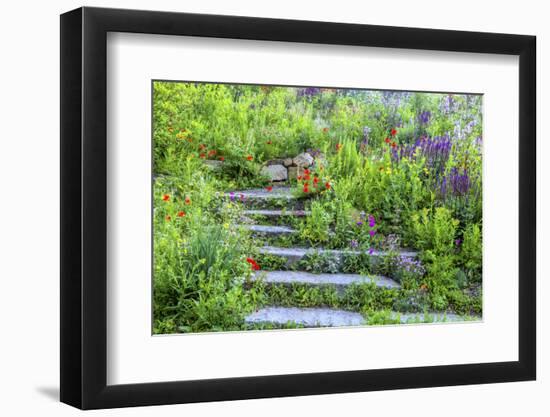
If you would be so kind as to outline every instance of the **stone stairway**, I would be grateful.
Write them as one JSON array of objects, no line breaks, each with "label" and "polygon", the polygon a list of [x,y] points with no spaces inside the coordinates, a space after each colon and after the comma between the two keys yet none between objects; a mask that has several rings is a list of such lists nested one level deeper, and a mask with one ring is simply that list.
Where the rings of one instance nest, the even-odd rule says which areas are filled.
[{"label": "stone stairway", "polygon": [[[361,255],[360,251],[311,248],[302,246],[284,247],[266,245],[258,249],[260,253],[286,259],[286,267],[295,270],[256,271],[252,277],[252,281],[262,280],[266,285],[288,286],[301,285],[310,287],[331,286],[341,295],[350,285],[369,283],[380,289],[400,289],[400,284],[391,278],[382,276],[368,276],[341,272],[316,274],[296,269],[301,260],[313,253],[333,256],[340,268],[344,256]],[[241,200],[247,209],[242,211],[247,223],[239,226],[249,229],[252,234],[267,240],[295,234],[296,230],[286,224],[291,217],[303,217],[311,214],[304,209],[304,201],[294,198],[288,186],[273,186],[271,191],[264,189],[237,191],[228,194],[233,199]],[[270,305],[250,314],[245,319],[246,324],[261,325],[284,326],[290,323],[304,327],[354,326],[368,324],[364,316],[357,312],[319,306],[314,308],[285,307]],[[421,314],[406,314],[391,311],[391,316],[402,323],[430,321],[430,322],[453,321],[463,321],[462,317],[452,314],[430,314],[428,318]],[[374,251],[369,255],[378,259],[386,254],[382,251]],[[402,256],[416,257],[416,251],[401,251]]]}]

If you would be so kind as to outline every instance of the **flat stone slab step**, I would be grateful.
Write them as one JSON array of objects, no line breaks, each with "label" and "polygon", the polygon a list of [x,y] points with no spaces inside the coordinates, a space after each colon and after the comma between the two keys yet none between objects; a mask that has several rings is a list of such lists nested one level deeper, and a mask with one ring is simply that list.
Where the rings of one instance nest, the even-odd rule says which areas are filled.
[{"label": "flat stone slab step", "polygon": [[401,323],[403,324],[426,323],[443,323],[473,321],[481,321],[481,317],[475,316],[463,316],[453,313],[442,313],[436,312],[424,314],[425,313],[402,313],[392,312],[390,315],[392,319],[397,319],[398,315]]},{"label": "flat stone slab step", "polygon": [[[360,313],[328,308],[307,308],[270,306],[258,310],[245,317],[246,324],[257,324],[268,323],[280,325],[284,325],[288,323],[294,323],[307,327],[330,327],[367,325],[368,321]],[[466,317],[451,313],[429,313],[427,314],[403,313],[391,312],[390,317],[395,320],[399,317],[399,323],[404,324],[437,323],[451,323],[480,321],[481,317]]]},{"label": "flat stone slab step", "polygon": [[228,196],[233,196],[237,199],[252,200],[260,200],[281,199],[285,199],[290,200],[294,199],[292,192],[290,187],[283,186],[279,187],[274,186],[270,192],[266,188],[258,189],[252,189],[237,191],[229,192],[225,194]]},{"label": "flat stone slab step", "polygon": [[256,234],[267,235],[280,235],[291,234],[295,232],[295,230],[289,227],[285,226],[263,225],[250,225],[244,224],[240,226],[245,228]]},{"label": "flat stone slab step", "polygon": [[325,327],[348,326],[357,326],[365,323],[362,315],[358,313],[335,309],[325,308],[307,308],[285,307],[265,307],[247,316],[244,321],[248,324],[252,324],[271,323],[281,325],[289,323],[295,323],[307,327]]},{"label": "flat stone slab step", "polygon": [[323,273],[317,274],[298,271],[263,271],[253,274],[252,280],[258,280],[263,279],[265,283],[276,284],[298,284],[321,285],[332,285],[343,288],[353,284],[370,283],[375,283],[378,288],[399,288],[400,286],[397,282],[389,278],[382,276],[367,276],[358,274],[328,273]]},{"label": "flat stone slab step", "polygon": [[[290,263],[298,262],[308,254],[317,253],[328,253],[340,259],[344,254],[359,255],[363,252],[351,250],[336,250],[317,248],[307,248],[295,247],[285,248],[269,246],[265,246],[259,249],[262,254],[268,254],[287,258]],[[418,256],[416,252],[404,250],[399,252],[401,256],[414,257]],[[369,256],[377,257],[384,256],[387,252],[375,250]]]},{"label": "flat stone slab step", "polygon": [[248,216],[252,215],[256,215],[268,217],[272,217],[293,216],[298,217],[309,216],[310,212],[306,210],[279,210],[260,209],[256,210],[243,210],[243,214]]}]

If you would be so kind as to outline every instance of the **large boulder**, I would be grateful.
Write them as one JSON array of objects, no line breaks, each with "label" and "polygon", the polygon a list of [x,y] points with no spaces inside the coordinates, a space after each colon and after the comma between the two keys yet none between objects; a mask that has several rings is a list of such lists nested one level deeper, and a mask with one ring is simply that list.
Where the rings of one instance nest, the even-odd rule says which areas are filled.
[{"label": "large boulder", "polygon": [[288,177],[287,169],[282,165],[270,165],[262,167],[261,174],[266,176],[272,180],[270,181],[286,181]]},{"label": "large boulder", "polygon": [[293,159],[293,162],[296,166],[304,168],[310,167],[313,163],[314,159],[309,153],[305,152],[301,154],[300,154]]},{"label": "large boulder", "polygon": [[282,159],[274,159],[266,162],[265,165],[269,166],[274,165],[282,165],[284,164],[284,160]]},{"label": "large boulder", "polygon": [[283,164],[284,162],[284,166],[288,167],[292,165],[293,165],[293,159],[291,158],[286,158],[285,160],[284,158]]},{"label": "large boulder", "polygon": [[288,167],[288,179],[291,180],[297,179],[298,171],[299,168],[295,166],[292,166]]}]

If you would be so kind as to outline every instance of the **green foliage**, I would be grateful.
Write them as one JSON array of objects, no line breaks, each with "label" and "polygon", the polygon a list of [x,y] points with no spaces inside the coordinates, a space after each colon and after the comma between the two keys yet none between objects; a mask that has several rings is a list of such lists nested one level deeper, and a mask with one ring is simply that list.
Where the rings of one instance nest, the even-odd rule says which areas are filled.
[{"label": "green foliage", "polygon": [[482,244],[481,227],[477,224],[469,224],[464,231],[460,255],[460,262],[465,270],[469,282],[477,283],[481,282],[482,266]]},{"label": "green foliage", "polygon": [[411,217],[410,227],[415,240],[415,246],[421,250],[420,257],[426,267],[427,272],[426,283],[431,292],[432,305],[435,310],[444,310],[448,307],[447,291],[458,287],[457,279],[458,271],[456,264],[457,260],[455,239],[459,221],[453,218],[450,210],[443,207],[439,207],[434,210],[423,209]]},{"label": "green foliage", "polygon": [[[368,324],[394,324],[401,319],[391,312],[455,311],[461,314],[481,314],[482,250],[482,156],[481,151],[482,121],[480,96],[375,91],[173,82],[153,82],[153,168],[154,288],[153,295],[154,333],[168,333],[301,327],[295,323],[245,325],[245,315],[265,305],[325,306],[363,312]],[[245,202],[224,196],[227,191],[266,187],[269,181],[259,173],[267,160],[294,156],[308,150],[316,157],[313,165],[291,182],[298,207],[311,211],[306,218],[281,217],[276,224],[287,224],[299,232],[289,236],[253,238],[248,230],[237,226],[243,223]],[[259,253],[262,245],[348,249],[341,259],[327,252],[313,252],[292,267],[319,274],[338,272],[386,275],[400,282],[401,289],[384,290],[370,284],[352,286],[345,290],[329,286],[269,285],[249,278],[255,263],[263,270],[288,270],[287,259]],[[424,147],[423,138],[450,138],[452,145],[443,157],[436,146]],[[285,208],[289,203],[283,199],[272,199],[256,204],[255,208]],[[419,252],[418,259],[402,257],[396,249],[402,244]],[[222,161],[220,167],[212,170],[204,160]],[[386,256],[372,255],[371,250],[387,250]],[[256,222],[266,223],[274,220],[255,217]],[[396,235],[399,245],[386,245]]]},{"label": "green foliage", "polygon": [[339,259],[337,255],[330,252],[311,251],[299,261],[298,268],[308,272],[317,273],[334,273],[338,272],[339,268]]},{"label": "green foliage", "polygon": [[329,228],[332,220],[330,212],[326,210],[322,202],[316,200],[311,202],[310,208],[310,215],[306,217],[305,221],[300,224],[300,237],[305,240],[313,244],[320,243],[325,243],[329,240],[330,234],[330,230]]}]

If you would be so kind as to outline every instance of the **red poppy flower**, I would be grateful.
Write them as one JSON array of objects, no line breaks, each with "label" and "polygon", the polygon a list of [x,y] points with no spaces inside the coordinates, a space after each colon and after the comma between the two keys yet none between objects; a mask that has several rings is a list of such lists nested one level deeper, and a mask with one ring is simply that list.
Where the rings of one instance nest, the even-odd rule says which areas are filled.
[{"label": "red poppy flower", "polygon": [[302,180],[302,176],[297,176],[297,180],[300,181]]},{"label": "red poppy flower", "polygon": [[254,158],[250,155],[247,155],[246,159],[249,161],[252,161],[253,159]]},{"label": "red poppy flower", "polygon": [[385,138],[385,142],[389,144],[391,141],[391,139],[387,137]]},{"label": "red poppy flower", "polygon": [[273,188],[273,186],[267,186],[266,189],[268,192],[271,192]]},{"label": "red poppy flower", "polygon": [[392,136],[395,136],[397,134],[397,130],[394,128],[392,128],[391,133]]},{"label": "red poppy flower", "polygon": [[314,177],[313,182],[315,184],[317,184],[319,182],[319,178],[318,177]]},{"label": "red poppy flower", "polygon": [[328,182],[325,183],[325,187],[328,191],[331,187],[331,184]]},{"label": "red poppy flower", "polygon": [[310,180],[310,176],[309,173],[305,175],[304,176],[305,181],[306,180]]},{"label": "red poppy flower", "polygon": [[392,148],[396,148],[397,146],[396,142],[392,142],[391,144]]},{"label": "red poppy flower", "polygon": [[248,262],[251,266],[252,269],[258,271],[256,270],[260,270],[260,266],[257,263],[253,258],[248,257],[247,259],[246,257],[246,262]]},{"label": "red poppy flower", "polygon": [[202,153],[198,156],[202,159],[203,159],[207,156],[203,153]]},{"label": "red poppy flower", "polygon": [[310,175],[310,170],[306,168],[305,170],[304,168],[304,174],[308,175],[309,173]]},{"label": "red poppy flower", "polygon": [[208,152],[208,156],[214,156],[216,154],[216,150],[211,150]]},{"label": "red poppy flower", "polygon": [[303,192],[306,193],[310,192],[309,191],[309,189],[307,185],[306,184],[303,188]]},{"label": "red poppy flower", "polygon": [[199,144],[199,149],[203,150],[204,149],[207,147],[203,144]]},{"label": "red poppy flower", "polygon": [[341,149],[342,145],[339,143],[337,143],[336,146],[336,151],[339,151]]},{"label": "red poppy flower", "polygon": [[171,221],[171,216],[169,215],[168,214],[165,218],[166,221]]},{"label": "red poppy flower", "polygon": [[225,159],[222,155],[221,157],[220,155],[219,160],[223,162]]},{"label": "red poppy flower", "polygon": [[162,198],[163,201],[168,201],[170,200],[170,196],[168,194],[164,194]]},{"label": "red poppy flower", "polygon": [[184,201],[186,205],[190,205],[191,203],[191,199],[187,196],[186,196]]},{"label": "red poppy flower", "polygon": [[326,128],[323,128],[323,132],[326,133],[329,131],[328,127],[324,127]]},{"label": "red poppy flower", "polygon": [[272,143],[271,139],[270,141],[269,139],[266,143],[269,145],[273,144]]},{"label": "red poppy flower", "polygon": [[186,215],[184,211],[180,211],[177,213],[177,217],[184,217]]}]

